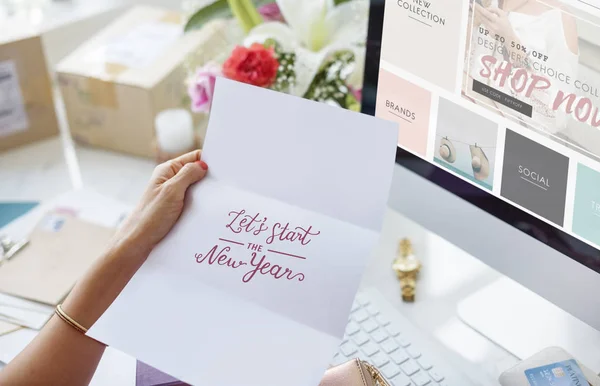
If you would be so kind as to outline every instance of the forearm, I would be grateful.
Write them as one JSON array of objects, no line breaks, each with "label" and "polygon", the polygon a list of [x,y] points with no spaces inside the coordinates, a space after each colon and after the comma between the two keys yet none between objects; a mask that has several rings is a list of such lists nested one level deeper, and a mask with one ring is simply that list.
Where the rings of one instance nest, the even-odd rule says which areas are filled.
[{"label": "forearm", "polygon": [[[21,385],[58,385],[72,386],[88,385],[103,354],[105,346],[77,331],[55,315],[42,330],[30,345],[0,372],[0,385],[6,386]],[[90,328],[111,304],[144,261],[148,253],[128,247],[125,241],[116,244],[99,259],[73,289],[63,304],[64,311],[83,326]]]},{"label": "forearm", "polygon": [[[91,268],[73,289],[63,304],[63,311],[84,327],[88,328],[94,324],[112,303],[146,259],[152,249],[156,245],[166,236],[178,219],[183,209],[185,195],[189,186],[199,181],[206,176],[208,167],[200,158],[200,151],[194,151],[157,166],[154,172],[149,185],[138,206],[123,224],[110,248]],[[0,374],[0,386],[27,386],[48,385],[75,386],[88,385],[102,356],[105,346],[84,335],[55,315],[35,339]]]},{"label": "forearm", "polygon": [[101,259],[99,259],[77,284],[63,303],[64,311],[85,327],[90,328],[106,310],[141,266],[150,252],[136,249],[132,240],[117,243],[108,250]]}]

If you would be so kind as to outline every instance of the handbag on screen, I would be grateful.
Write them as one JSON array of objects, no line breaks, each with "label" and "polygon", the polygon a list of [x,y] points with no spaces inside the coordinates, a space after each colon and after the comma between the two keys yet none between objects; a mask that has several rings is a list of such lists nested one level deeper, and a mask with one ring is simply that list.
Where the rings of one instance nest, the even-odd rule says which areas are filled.
[{"label": "handbag on screen", "polygon": [[354,359],[345,363],[327,370],[319,386],[391,386],[376,368],[367,362],[358,359]]}]

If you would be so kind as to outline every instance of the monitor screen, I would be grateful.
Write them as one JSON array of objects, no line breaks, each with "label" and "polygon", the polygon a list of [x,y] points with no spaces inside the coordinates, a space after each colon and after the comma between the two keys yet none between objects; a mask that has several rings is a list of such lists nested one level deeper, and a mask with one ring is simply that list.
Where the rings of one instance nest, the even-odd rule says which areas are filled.
[{"label": "monitor screen", "polygon": [[371,6],[363,105],[363,111],[398,123],[399,137],[397,162],[600,273],[600,5],[597,0],[386,0],[374,1]]}]

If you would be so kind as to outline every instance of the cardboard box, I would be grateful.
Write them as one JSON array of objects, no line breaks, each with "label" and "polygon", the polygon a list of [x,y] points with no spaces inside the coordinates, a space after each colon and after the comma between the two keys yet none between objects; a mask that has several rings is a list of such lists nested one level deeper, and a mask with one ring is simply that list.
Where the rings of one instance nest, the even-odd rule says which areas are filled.
[{"label": "cardboard box", "polygon": [[183,34],[183,17],[175,12],[147,6],[138,6],[131,9],[93,37],[60,62],[57,67],[59,84],[65,103],[68,123],[73,137],[77,142],[140,156],[154,156],[154,119],[157,113],[167,108],[189,108],[185,80],[188,75],[185,59],[189,54],[206,46],[212,46],[211,40],[222,28],[222,23],[212,23],[200,31]]},{"label": "cardboard box", "polygon": [[0,31],[0,151],[4,150],[59,134],[59,128],[55,112],[51,81],[48,71],[41,36],[23,28],[5,29],[6,23]]}]

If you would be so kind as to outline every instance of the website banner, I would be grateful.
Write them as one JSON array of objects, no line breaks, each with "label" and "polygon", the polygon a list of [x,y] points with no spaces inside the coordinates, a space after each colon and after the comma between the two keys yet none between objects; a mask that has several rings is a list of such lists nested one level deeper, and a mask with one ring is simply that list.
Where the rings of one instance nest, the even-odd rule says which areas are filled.
[{"label": "website banner", "polygon": [[564,4],[542,0],[531,0],[516,8],[508,9],[505,5],[511,2],[499,0],[475,0],[470,3],[466,54],[464,70],[463,95],[475,103],[486,107],[522,125],[596,160],[600,160],[600,44],[600,26],[594,22],[578,16]]}]

